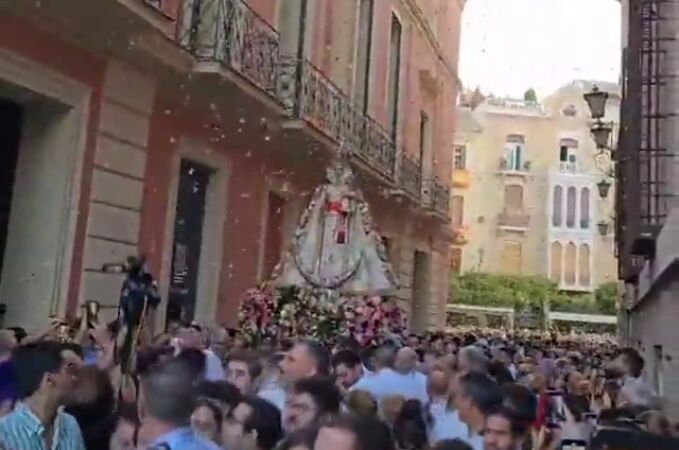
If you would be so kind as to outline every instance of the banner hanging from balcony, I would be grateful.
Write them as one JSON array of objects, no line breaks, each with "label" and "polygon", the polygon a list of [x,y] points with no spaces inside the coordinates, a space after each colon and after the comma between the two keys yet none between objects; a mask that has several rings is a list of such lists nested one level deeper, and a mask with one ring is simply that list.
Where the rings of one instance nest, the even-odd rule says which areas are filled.
[{"label": "banner hanging from balcony", "polygon": [[352,295],[389,295],[398,285],[379,235],[373,231],[369,208],[360,191],[353,187],[353,173],[347,162],[337,159],[327,170],[325,182],[316,189],[308,206],[302,216],[290,249],[274,272],[274,285],[334,291]]}]

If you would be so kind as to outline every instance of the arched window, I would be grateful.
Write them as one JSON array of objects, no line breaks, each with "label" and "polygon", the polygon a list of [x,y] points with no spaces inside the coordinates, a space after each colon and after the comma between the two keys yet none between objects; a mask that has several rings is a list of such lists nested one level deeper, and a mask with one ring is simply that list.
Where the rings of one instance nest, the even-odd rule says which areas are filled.
[{"label": "arched window", "polygon": [[580,205],[580,227],[583,229],[589,229],[590,225],[590,192],[589,188],[584,188],[581,190]]},{"label": "arched window", "polygon": [[565,260],[564,281],[566,285],[571,286],[575,285],[576,279],[576,246],[573,242],[569,242],[566,246],[565,253]]},{"label": "arched window", "polygon": [[591,281],[590,270],[590,247],[586,244],[581,244],[579,254],[579,266],[578,281],[581,286],[589,286]]},{"label": "arched window", "polygon": [[551,244],[550,279],[559,285],[561,281],[562,267],[562,259],[563,247],[560,242],[554,242]]},{"label": "arched window", "polygon": [[569,228],[575,228],[576,206],[576,196],[577,198],[576,188],[571,186],[567,191],[567,207],[566,226]]},{"label": "arched window", "polygon": [[563,218],[562,216],[563,212],[563,189],[560,185],[555,186],[553,191],[552,220],[552,225],[555,227],[561,227]]}]

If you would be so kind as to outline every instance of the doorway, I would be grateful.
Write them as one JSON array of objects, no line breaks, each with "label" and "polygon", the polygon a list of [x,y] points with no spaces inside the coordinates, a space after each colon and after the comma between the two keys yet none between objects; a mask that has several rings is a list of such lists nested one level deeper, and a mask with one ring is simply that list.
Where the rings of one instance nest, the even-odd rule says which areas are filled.
[{"label": "doorway", "polygon": [[414,258],[412,294],[411,328],[418,333],[426,330],[428,326],[429,314],[429,300],[430,294],[429,290],[430,282],[430,269],[431,263],[429,254],[421,251],[415,251]]},{"label": "doorway", "polygon": [[174,321],[180,320],[186,322],[194,321],[198,296],[201,253],[203,246],[203,231],[205,226],[206,202],[210,180],[214,172],[210,167],[188,159],[181,159],[180,163],[174,226],[174,232],[170,284],[167,312],[167,321]]},{"label": "doorway", "polygon": [[8,235],[8,231],[16,169],[18,158],[23,115],[22,107],[17,103],[0,98],[0,144],[0,276],[1,278]]}]

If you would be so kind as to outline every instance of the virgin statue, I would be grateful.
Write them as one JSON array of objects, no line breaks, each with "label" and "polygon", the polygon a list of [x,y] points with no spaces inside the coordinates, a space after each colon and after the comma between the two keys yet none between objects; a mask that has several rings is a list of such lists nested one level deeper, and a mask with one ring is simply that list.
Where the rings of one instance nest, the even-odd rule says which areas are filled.
[{"label": "virgin statue", "polygon": [[309,205],[303,214],[289,251],[276,272],[280,274],[275,283],[282,286],[293,286],[332,290],[348,294],[385,294],[396,288],[397,284],[380,238],[372,229],[368,207],[360,193],[352,187],[353,175],[349,165],[339,159],[328,167],[325,182],[316,189]]}]

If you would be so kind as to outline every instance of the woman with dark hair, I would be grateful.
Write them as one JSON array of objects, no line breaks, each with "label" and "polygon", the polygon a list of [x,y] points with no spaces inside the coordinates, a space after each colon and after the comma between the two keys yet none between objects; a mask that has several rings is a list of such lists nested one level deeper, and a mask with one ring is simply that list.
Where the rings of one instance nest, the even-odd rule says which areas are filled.
[{"label": "woman with dark hair", "polygon": [[425,448],[428,442],[427,435],[427,428],[424,418],[424,414],[421,403],[417,400],[410,399],[404,403],[400,413],[394,424],[393,431],[399,450],[419,450]]}]

